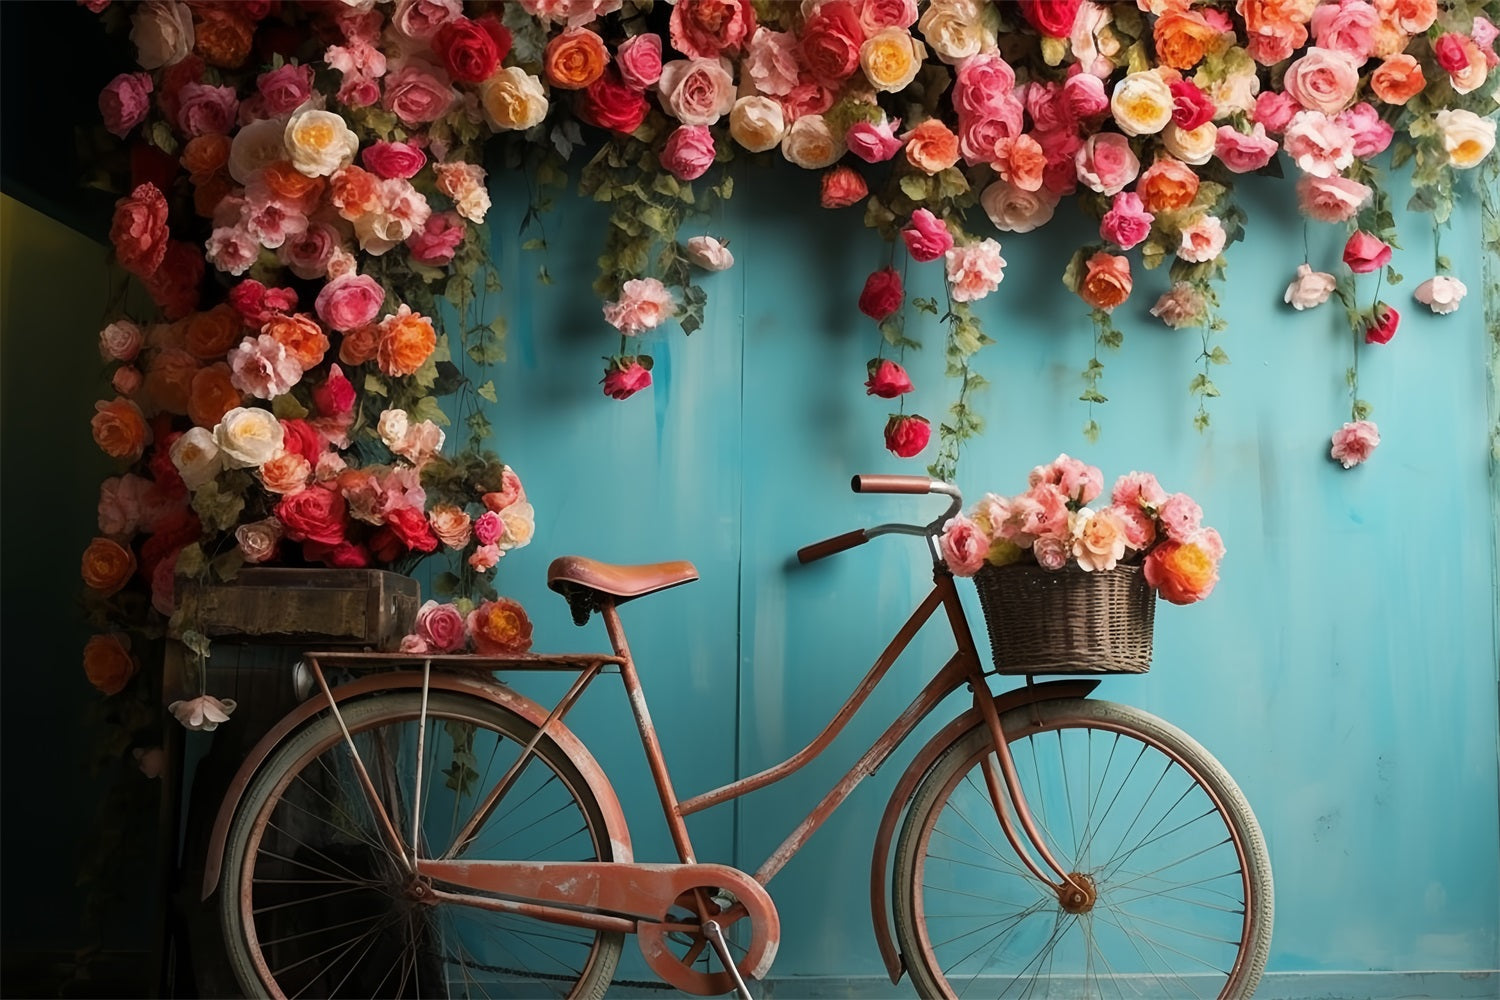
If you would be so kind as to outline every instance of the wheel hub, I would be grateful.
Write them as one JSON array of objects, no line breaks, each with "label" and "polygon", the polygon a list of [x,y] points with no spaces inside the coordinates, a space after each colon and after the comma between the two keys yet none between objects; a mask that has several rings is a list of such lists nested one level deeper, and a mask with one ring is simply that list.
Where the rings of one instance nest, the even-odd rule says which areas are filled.
[{"label": "wheel hub", "polygon": [[1068,875],[1068,879],[1072,884],[1065,882],[1056,889],[1061,907],[1069,913],[1078,914],[1089,912],[1093,907],[1097,899],[1097,888],[1091,877],[1083,873],[1073,872]]},{"label": "wheel hub", "polygon": [[404,889],[405,897],[416,904],[435,905],[437,899],[432,887],[431,879],[425,876],[414,875],[408,879]]}]

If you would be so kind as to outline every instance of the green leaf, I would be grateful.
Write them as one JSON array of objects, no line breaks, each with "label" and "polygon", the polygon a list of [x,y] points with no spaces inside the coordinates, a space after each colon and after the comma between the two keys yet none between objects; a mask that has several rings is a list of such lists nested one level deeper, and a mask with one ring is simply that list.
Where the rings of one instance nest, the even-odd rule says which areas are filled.
[{"label": "green leaf", "polygon": [[272,401],[271,410],[278,420],[303,419],[307,416],[309,411],[290,393],[275,397]]},{"label": "green leaf", "polygon": [[1222,347],[1216,346],[1207,355],[1207,359],[1210,363],[1222,365],[1229,363],[1229,357]]},{"label": "green leaf", "polygon": [[1355,420],[1367,420],[1373,411],[1373,407],[1367,401],[1360,399],[1356,399],[1353,404],[1352,409],[1352,414]]},{"label": "green leaf", "polygon": [[482,398],[492,403],[497,403],[497,394],[493,380],[488,380],[476,389],[476,394]]},{"label": "green leaf", "polygon": [[424,395],[417,398],[414,404],[408,409],[408,415],[411,422],[416,423],[426,420],[430,420],[439,426],[449,426],[451,422],[447,415],[443,410],[434,396]]},{"label": "green leaf", "polygon": [[205,573],[208,564],[204,552],[200,543],[194,542],[183,547],[179,552],[174,572],[178,575],[193,578],[199,578]]},{"label": "green leaf", "polygon": [[524,241],[521,245],[522,251],[532,251],[545,250],[547,246],[546,240],[542,238],[535,238]]},{"label": "green leaf", "polygon": [[927,176],[919,173],[909,173],[900,178],[899,185],[901,190],[911,201],[922,202],[928,199],[929,191],[931,187],[930,180]]},{"label": "green leaf", "polygon": [[367,373],[364,380],[364,390],[369,393],[383,397],[389,397],[389,389],[386,383],[382,377],[374,373]]},{"label": "green leaf", "polygon": [[1100,426],[1095,420],[1091,419],[1083,426],[1083,436],[1091,443],[1097,443],[1100,435]]},{"label": "green leaf", "polygon": [[936,300],[930,297],[919,297],[911,300],[911,305],[919,311],[934,316],[938,314],[938,306]]},{"label": "green leaf", "polygon": [[450,597],[458,593],[461,582],[457,575],[449,571],[444,571],[433,575],[432,580],[432,588],[435,596],[444,597]]}]

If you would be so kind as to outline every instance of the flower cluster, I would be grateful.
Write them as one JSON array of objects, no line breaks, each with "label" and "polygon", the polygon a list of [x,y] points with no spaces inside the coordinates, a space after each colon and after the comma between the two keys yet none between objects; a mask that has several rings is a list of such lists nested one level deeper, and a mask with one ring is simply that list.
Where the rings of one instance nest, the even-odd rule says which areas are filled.
[{"label": "flower cluster", "polygon": [[524,653],[531,647],[532,625],[522,605],[505,597],[471,606],[466,614],[459,603],[425,602],[417,613],[414,632],[404,637],[400,645],[401,651],[420,655],[461,653],[471,651],[480,655],[503,656]]},{"label": "flower cluster", "polygon": [[1056,572],[1072,566],[1086,572],[1108,571],[1123,563],[1142,562],[1146,582],[1173,604],[1191,604],[1209,596],[1218,580],[1218,568],[1226,549],[1216,529],[1202,525],[1202,508],[1185,493],[1168,494],[1151,473],[1133,472],[1119,477],[1105,501],[1090,507],[1104,495],[1102,471],[1066,454],[1030,472],[1028,490],[1009,498],[989,493],[966,514],[958,514],[945,525],[940,542],[945,561],[954,574],[969,577],[986,565],[1003,566],[1027,561]]},{"label": "flower cluster", "polygon": [[[502,326],[481,316],[484,294],[500,287],[487,263],[483,225],[490,206],[481,142],[496,131],[526,128],[547,102],[524,72],[501,70],[513,43],[496,10],[467,12],[458,0],[341,4],[82,0],[113,26],[128,30],[139,68],[108,81],[98,99],[103,127],[130,145],[130,172],[109,227],[117,262],[150,296],[151,308],[123,308],[98,336],[113,392],[94,407],[93,439],[121,468],[100,486],[98,535],[83,556],[82,574],[103,631],[84,650],[87,675],[106,694],[123,692],[140,667],[130,637],[193,626],[174,619],[174,579],[209,575],[226,580],[244,563],[408,570],[429,554],[447,555],[455,570],[438,576],[439,590],[494,598],[488,575],[505,553],[531,541],[535,513],[516,474],[486,449],[491,428],[474,400],[494,398],[493,384],[475,385],[471,368],[498,361]],[[466,438],[457,449],[447,439],[454,416],[462,416]]]}]

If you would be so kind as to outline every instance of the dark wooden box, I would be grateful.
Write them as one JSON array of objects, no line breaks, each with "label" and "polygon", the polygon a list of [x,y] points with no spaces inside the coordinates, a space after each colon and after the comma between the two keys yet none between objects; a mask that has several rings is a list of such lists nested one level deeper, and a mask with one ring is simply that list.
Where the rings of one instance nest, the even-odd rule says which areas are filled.
[{"label": "dark wooden box", "polygon": [[385,570],[246,567],[231,582],[217,583],[179,580],[177,593],[183,629],[193,629],[212,639],[322,647],[347,645],[394,651],[403,636],[412,631],[420,600],[418,582],[408,577]]}]

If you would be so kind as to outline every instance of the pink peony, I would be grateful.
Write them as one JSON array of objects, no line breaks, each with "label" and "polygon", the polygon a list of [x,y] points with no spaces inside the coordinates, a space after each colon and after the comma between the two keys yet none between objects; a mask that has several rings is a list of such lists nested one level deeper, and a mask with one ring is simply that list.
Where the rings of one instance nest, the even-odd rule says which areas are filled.
[{"label": "pink peony", "polygon": [[426,643],[432,651],[440,653],[461,652],[467,640],[464,617],[455,605],[428,600],[417,612],[414,634]]},{"label": "pink peony", "polygon": [[1180,541],[1188,540],[1201,526],[1202,511],[1200,506],[1190,497],[1182,493],[1176,493],[1166,498],[1159,506],[1157,514],[1162,531],[1168,538]]},{"label": "pink peony", "polygon": [[1111,493],[1111,501],[1113,505],[1155,510],[1168,498],[1154,474],[1133,471],[1119,477],[1113,487]]},{"label": "pink peony", "polygon": [[1264,124],[1256,123],[1248,135],[1229,125],[1222,125],[1218,128],[1214,154],[1233,172],[1242,173],[1256,171],[1266,166],[1277,153],[1280,145],[1267,135]]},{"label": "pink peony", "polygon": [[1007,262],[1000,256],[1001,246],[995,239],[987,238],[978,242],[950,248],[945,255],[945,268],[951,299],[961,302],[972,302],[983,298],[996,289],[1003,278],[1003,270]]},{"label": "pink peony", "polygon": [[1380,442],[1377,425],[1367,419],[1346,423],[1332,435],[1331,458],[1340,462],[1345,470],[1366,461]]},{"label": "pink peony", "polygon": [[153,84],[149,73],[138,72],[118,74],[99,94],[99,108],[106,130],[121,139],[145,119],[150,108],[150,95],[153,89]]},{"label": "pink peony", "polygon": [[441,267],[449,264],[468,230],[462,218],[455,212],[432,213],[421,228],[407,238],[406,245],[416,263],[432,267]]},{"label": "pink peony", "polygon": [[1301,109],[1294,99],[1282,91],[1264,90],[1257,95],[1252,114],[1253,121],[1264,126],[1268,133],[1282,134],[1295,115]]},{"label": "pink peony", "polygon": [[1140,196],[1136,192],[1122,192],[1116,194],[1110,207],[1101,219],[1100,237],[1125,250],[1133,248],[1149,236],[1155,216],[1144,209]]},{"label": "pink peony", "polygon": [[1336,121],[1350,130],[1353,137],[1353,151],[1356,158],[1367,159],[1376,156],[1388,148],[1394,136],[1394,128],[1382,119],[1374,107],[1366,102],[1360,102],[1337,116]]},{"label": "pink peony", "polygon": [[239,102],[235,88],[227,86],[218,87],[199,83],[189,83],[181,88],[178,94],[177,124],[180,131],[190,138],[205,135],[227,135],[236,125]]},{"label": "pink peony", "polygon": [[1200,325],[1205,317],[1205,303],[1202,294],[1190,283],[1183,281],[1173,282],[1169,290],[1163,294],[1149,310],[1150,314],[1161,320],[1165,325],[1174,329]]},{"label": "pink peony", "polygon": [[1202,215],[1181,229],[1181,242],[1177,250],[1177,256],[1184,260],[1195,263],[1212,261],[1220,255],[1226,242],[1226,233],[1220,219],[1211,215]]},{"label": "pink peony", "polygon": [[1296,188],[1300,210],[1308,217],[1321,222],[1343,222],[1353,217],[1372,196],[1372,189],[1364,184],[1346,177],[1336,175],[1328,177],[1305,176],[1298,181]]},{"label": "pink peony", "polygon": [[1075,154],[1076,177],[1084,186],[1107,196],[1112,196],[1122,190],[1140,174],[1140,164],[1125,135],[1110,132],[1091,134]]},{"label": "pink peony", "polygon": [[676,303],[672,295],[659,279],[653,278],[629,279],[622,285],[620,298],[603,306],[604,319],[623,334],[638,335],[654,328],[675,312]]},{"label": "pink peony", "polygon": [[900,231],[911,257],[918,262],[927,262],[943,257],[954,244],[954,239],[945,222],[938,218],[927,208],[919,208],[913,213],[908,226]]},{"label": "pink peony", "polygon": [[638,91],[644,91],[657,83],[661,75],[662,65],[662,37],[654,32],[643,32],[627,39],[619,45],[615,58],[617,67],[625,84]]},{"label": "pink peony", "polygon": [[715,161],[715,146],[713,136],[707,127],[700,125],[683,125],[674,130],[668,137],[659,156],[660,165],[680,181],[691,181],[703,175]]},{"label": "pink peony", "polygon": [[800,66],[796,51],[797,37],[790,32],[775,31],[762,26],[757,28],[751,37],[742,64],[742,71],[759,93],[779,97],[789,94],[799,84]]},{"label": "pink peony", "polygon": [[1349,128],[1323,113],[1315,111],[1301,111],[1294,116],[1285,131],[1284,148],[1302,172],[1318,177],[1327,178],[1339,173],[1354,162],[1354,134]]},{"label": "pink peony", "polygon": [[958,514],[945,524],[940,540],[942,554],[950,570],[956,575],[962,577],[971,576],[983,566],[992,540],[971,520],[963,514]]},{"label": "pink peony", "polygon": [[302,379],[303,371],[301,363],[287,351],[286,347],[269,334],[261,334],[255,337],[247,337],[235,348],[229,352],[228,359],[232,371],[231,380],[234,387],[257,398],[269,400],[285,394]]},{"label": "pink peony", "polygon": [[1011,98],[1016,82],[1015,71],[998,52],[983,52],[969,58],[959,65],[952,87],[952,102],[960,117],[969,116],[995,117],[1004,103]]},{"label": "pink peony", "polygon": [[289,63],[259,75],[256,79],[256,85],[268,117],[278,117],[289,114],[308,101],[312,94],[313,68],[308,65],[297,65]]},{"label": "pink peony", "polygon": [[1090,503],[1103,492],[1102,470],[1063,453],[1047,465],[1034,467],[1028,477],[1029,486],[1035,488],[1041,486],[1055,486],[1066,499],[1081,505]]},{"label": "pink peony", "polygon": [[329,282],[320,290],[315,303],[316,312],[326,325],[343,334],[374,321],[384,301],[385,291],[378,281],[367,275],[343,275]]}]

